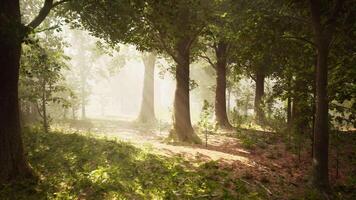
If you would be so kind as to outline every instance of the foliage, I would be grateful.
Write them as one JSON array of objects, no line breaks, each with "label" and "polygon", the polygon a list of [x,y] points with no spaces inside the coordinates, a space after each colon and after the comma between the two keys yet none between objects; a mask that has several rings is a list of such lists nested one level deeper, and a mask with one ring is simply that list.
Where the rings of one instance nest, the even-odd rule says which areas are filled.
[{"label": "foliage", "polygon": [[37,183],[22,182],[16,185],[8,185],[0,188],[0,199],[76,199],[80,198],[91,199],[242,199],[262,199],[264,196],[238,179],[234,179],[229,171],[219,168],[215,162],[201,163],[194,164],[177,156],[169,158],[151,154],[149,149],[139,149],[127,143],[104,138],[99,138],[70,133],[50,132],[48,135],[37,129],[26,129],[24,133],[25,145],[30,163],[40,176]]},{"label": "foliage", "polygon": [[29,104],[34,104],[40,116],[44,122],[44,127],[48,126],[47,122],[49,117],[48,113],[46,111],[46,106],[49,104],[58,104],[65,108],[70,106],[68,99],[74,96],[66,86],[62,72],[68,68],[66,62],[69,58],[65,56],[62,47],[61,39],[54,37],[49,38],[43,39],[33,39],[26,44],[23,44],[23,51],[21,61],[19,87],[20,100],[24,111]]},{"label": "foliage", "polygon": [[213,105],[206,100],[204,100],[202,110],[200,116],[200,118],[198,122],[198,126],[202,129],[203,132],[211,132],[215,130],[216,131],[214,127],[215,127],[213,123],[212,124],[212,119],[214,111],[213,109]]},{"label": "foliage", "polygon": [[[93,35],[106,41],[110,44],[115,45],[121,42],[136,45],[140,51],[154,51],[171,56],[176,61],[177,56],[175,49],[178,42],[184,38],[189,38],[191,46],[195,41],[207,23],[213,7],[213,1],[169,1],[160,2],[152,0],[146,1],[139,0],[131,1],[126,0],[104,1],[91,0],[91,1],[76,0],[69,2],[66,8],[69,14],[65,17],[70,17],[74,26],[84,27]],[[105,12],[105,15],[100,14]]]}]

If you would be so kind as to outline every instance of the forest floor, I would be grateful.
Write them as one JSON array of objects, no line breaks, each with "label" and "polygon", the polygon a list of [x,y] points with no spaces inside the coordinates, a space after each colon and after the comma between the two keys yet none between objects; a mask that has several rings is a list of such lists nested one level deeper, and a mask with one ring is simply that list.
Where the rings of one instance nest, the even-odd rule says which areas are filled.
[{"label": "forest floor", "polygon": [[[282,200],[293,199],[319,199],[313,191],[308,187],[311,162],[310,153],[307,148],[300,151],[300,157],[295,147],[291,148],[278,133],[245,129],[239,129],[235,131],[221,131],[207,135],[207,146],[204,134],[199,134],[204,144],[197,145],[172,143],[165,140],[168,134],[169,126],[163,125],[157,130],[130,122],[102,120],[93,120],[66,123],[53,127],[53,131],[46,134],[38,128],[24,129],[24,144],[31,165],[38,176],[38,180],[34,182],[24,182],[19,184],[0,187],[0,199],[76,199],[80,200],[89,199],[219,199],[253,200],[276,199]],[[331,151],[330,162],[331,180],[335,192],[334,199],[355,199],[355,157],[356,137],[353,133],[341,141],[343,147],[339,153],[339,174],[336,179],[335,161],[335,153]]]},{"label": "forest floor", "polygon": [[[251,186],[261,188],[269,199],[292,199],[305,198],[305,195],[313,199],[313,192],[305,189],[310,185],[311,161],[311,152],[310,148],[298,149],[298,144],[292,145],[285,145],[288,141],[279,134],[274,132],[249,129],[243,129],[226,131],[222,131],[206,134],[197,132],[202,140],[202,144],[177,144],[166,141],[170,127],[169,125],[160,125],[159,130],[144,126],[138,125],[134,122],[95,120],[91,129],[94,133],[117,138],[121,140],[129,142],[141,148],[148,148],[156,154],[173,157],[178,156],[193,163],[200,163],[212,161],[216,161],[219,168],[232,172],[234,178],[238,179]],[[337,187],[341,187],[342,192],[346,192],[346,196],[340,193],[338,198],[343,199],[355,199],[355,177],[349,177],[348,174],[356,172],[355,163],[356,138],[355,134],[343,143],[343,152],[339,152],[338,171],[336,173],[336,156],[333,150],[330,157],[331,163],[330,170],[331,180],[331,184]],[[349,160],[341,158],[340,154],[351,159]]]}]

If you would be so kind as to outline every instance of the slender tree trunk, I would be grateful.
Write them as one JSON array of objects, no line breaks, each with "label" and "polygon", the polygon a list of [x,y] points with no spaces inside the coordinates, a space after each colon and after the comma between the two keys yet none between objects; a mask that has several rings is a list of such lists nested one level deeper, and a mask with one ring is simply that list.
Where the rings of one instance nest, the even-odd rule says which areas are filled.
[{"label": "slender tree trunk", "polygon": [[291,97],[288,97],[287,100],[287,126],[290,127],[292,115],[292,102]]},{"label": "slender tree trunk", "polygon": [[248,115],[248,111],[250,103],[250,98],[251,98],[249,94],[247,94],[246,97],[244,104],[244,113],[247,118]]},{"label": "slender tree trunk", "polygon": [[72,108],[72,119],[75,120],[76,120],[76,110],[73,106]]},{"label": "slender tree trunk", "polygon": [[31,177],[33,175],[24,155],[23,145],[21,136],[19,110],[18,97],[19,59],[20,61],[22,34],[19,1],[13,0],[5,0],[0,2],[0,85],[0,164],[0,184],[10,182],[18,178]]},{"label": "slender tree trunk", "polygon": [[292,115],[292,99],[291,95],[292,91],[291,84],[291,77],[288,77],[289,79],[287,86],[288,84],[288,90],[287,105],[287,124],[288,130],[290,130]]},{"label": "slender tree trunk", "polygon": [[85,103],[82,102],[81,112],[82,114],[82,119],[86,119],[86,108]]},{"label": "slender tree trunk", "polygon": [[81,91],[81,98],[82,96],[81,103],[81,113],[82,119],[86,119],[86,96],[85,92],[86,78],[83,74],[82,77],[82,81],[81,79],[82,84]]},{"label": "slender tree trunk", "polygon": [[316,112],[314,130],[314,155],[313,162],[314,184],[319,188],[329,190],[328,161],[329,140],[328,125],[328,106],[327,83],[327,70],[328,44],[321,44],[318,48],[318,62],[316,72]]},{"label": "slender tree trunk", "polygon": [[254,106],[255,112],[255,116],[257,123],[262,123],[264,120],[264,115],[262,107],[262,100],[264,93],[264,83],[265,75],[262,69],[259,68],[256,73],[256,80],[255,99]]},{"label": "slender tree trunk", "polygon": [[63,114],[62,118],[65,120],[67,119],[68,110],[69,109],[65,108],[64,107]]},{"label": "slender tree trunk", "polygon": [[143,89],[141,106],[140,113],[138,118],[138,122],[145,123],[154,123],[156,120],[155,116],[154,101],[154,74],[156,58],[156,54],[154,53],[148,53],[147,55],[143,55],[142,58],[145,66],[144,81]]},{"label": "slender tree trunk", "polygon": [[170,137],[175,140],[183,142],[196,143],[201,143],[200,138],[195,134],[191,123],[190,112],[189,81],[190,83],[190,52],[187,48],[189,40],[185,39],[181,39],[178,43],[176,48],[177,54],[176,79],[176,86],[174,104],[174,117],[173,122],[174,130],[171,131]]},{"label": "slender tree trunk", "polygon": [[313,159],[314,155],[314,136],[315,124],[316,108],[316,85],[315,80],[314,78],[313,91],[313,99],[311,107],[312,105],[312,115],[313,113],[312,120],[312,124],[311,141],[311,156]]},{"label": "slender tree trunk", "polygon": [[45,133],[48,133],[49,126],[48,125],[47,113],[46,100],[46,94],[45,81],[42,82],[44,82],[42,86],[42,112],[43,122],[43,126]]},{"label": "slender tree trunk", "polygon": [[226,129],[230,129],[233,127],[232,126],[229,122],[226,110],[227,109],[226,104],[226,83],[227,59],[226,57],[228,45],[227,44],[223,42],[219,42],[217,46],[216,53],[217,62],[216,65],[216,75],[217,73],[216,82],[215,104],[215,114],[217,125],[220,128]]}]

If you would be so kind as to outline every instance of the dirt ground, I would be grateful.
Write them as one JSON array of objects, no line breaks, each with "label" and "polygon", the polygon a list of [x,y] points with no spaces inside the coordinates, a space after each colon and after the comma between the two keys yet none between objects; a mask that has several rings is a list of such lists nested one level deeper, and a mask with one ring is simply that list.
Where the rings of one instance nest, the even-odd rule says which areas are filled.
[{"label": "dirt ground", "polygon": [[[257,133],[256,137],[274,138],[274,141],[266,140],[263,145],[255,145],[249,148],[246,147],[236,133],[232,132],[222,132],[208,135],[207,145],[205,139],[206,135],[199,135],[204,144],[193,145],[168,143],[165,139],[168,135],[168,126],[158,129],[153,129],[146,127],[140,127],[134,123],[126,122],[116,122],[96,121],[92,127],[90,127],[90,132],[116,138],[125,141],[129,142],[139,147],[150,148],[155,153],[166,156],[181,156],[189,161],[198,163],[210,161],[217,161],[220,167],[233,172],[234,176],[242,180],[248,184],[262,188],[269,195],[271,199],[288,199],[292,196],[297,197],[302,195],[307,185],[310,185],[311,157],[310,150],[301,151],[300,156],[291,152],[286,146],[282,139],[278,139],[276,133],[268,132],[245,130],[241,130],[246,132]],[[332,185],[336,185],[343,182],[346,174],[352,169],[340,167],[337,178],[333,163],[331,163],[330,172]],[[331,155],[331,161],[333,156]]]}]

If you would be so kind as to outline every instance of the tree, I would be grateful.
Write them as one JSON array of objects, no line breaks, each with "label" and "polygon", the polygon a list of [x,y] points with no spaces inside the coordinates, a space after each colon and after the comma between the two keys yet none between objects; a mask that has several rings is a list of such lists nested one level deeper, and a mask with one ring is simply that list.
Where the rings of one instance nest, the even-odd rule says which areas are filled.
[{"label": "tree", "polygon": [[237,29],[234,44],[236,47],[232,53],[231,59],[234,66],[236,68],[244,69],[244,74],[255,82],[255,99],[254,104],[255,118],[257,123],[261,123],[265,121],[265,117],[263,107],[263,99],[265,91],[265,79],[271,76],[280,70],[281,66],[278,59],[278,55],[281,51],[279,42],[283,23],[280,23],[280,20],[269,14],[274,13],[279,6],[272,1],[264,1],[262,0],[257,2],[239,1],[234,2],[234,12],[239,13],[234,16],[235,29]]},{"label": "tree", "polygon": [[[174,139],[185,142],[200,142],[199,138],[194,132],[191,122],[190,115],[189,85],[190,81],[189,75],[190,69],[190,64],[195,55],[198,39],[208,22],[212,9],[213,1],[191,1],[187,0],[181,1],[156,1],[152,0],[146,1],[76,1],[70,3],[68,8],[71,12],[74,19],[79,15],[82,26],[88,30],[95,36],[102,38],[115,45],[120,42],[134,44],[140,49],[138,50],[155,51],[160,54],[169,55],[171,59],[175,61],[175,67],[176,87],[174,105],[173,128],[170,136]],[[106,13],[105,17],[100,13]],[[121,11],[119,16],[118,11]]]},{"label": "tree", "polygon": [[44,130],[47,133],[49,129],[50,116],[48,110],[48,103],[54,103],[63,105],[67,105],[66,99],[63,98],[58,94],[68,92],[70,93],[64,84],[64,78],[61,73],[62,70],[67,68],[65,62],[68,58],[63,54],[63,50],[61,47],[60,41],[47,35],[47,38],[52,38],[46,41],[35,40],[30,43],[23,45],[23,51],[21,60],[20,75],[20,80],[19,84],[20,88],[20,100],[30,102],[36,106],[40,117],[41,117]]},{"label": "tree", "polygon": [[24,154],[21,135],[18,98],[19,62],[20,64],[21,48],[21,44],[23,41],[31,31],[40,25],[53,8],[65,2],[65,0],[56,2],[52,0],[46,0],[38,15],[27,25],[22,25],[21,20],[20,6],[18,0],[5,0],[0,2],[0,64],[0,91],[1,95],[0,102],[0,160],[1,164],[0,168],[0,183],[5,183],[20,178],[31,177],[33,174],[27,162]]},{"label": "tree", "polygon": [[329,191],[328,159],[329,134],[328,133],[328,104],[329,106],[327,89],[328,65],[328,60],[330,48],[330,44],[334,36],[335,30],[338,20],[338,18],[342,10],[343,4],[343,0],[335,0],[333,7],[327,9],[332,14],[328,16],[328,15],[323,8],[320,0],[310,0],[311,24],[314,31],[314,41],[316,45],[317,62],[316,67],[316,106],[314,134],[313,182],[316,187],[323,193]]},{"label": "tree", "polygon": [[138,119],[139,122],[148,124],[153,123],[156,121],[155,115],[154,98],[154,75],[156,58],[156,54],[154,53],[142,53],[142,59],[145,67],[144,78],[144,82],[142,96],[142,100],[140,112]]}]

